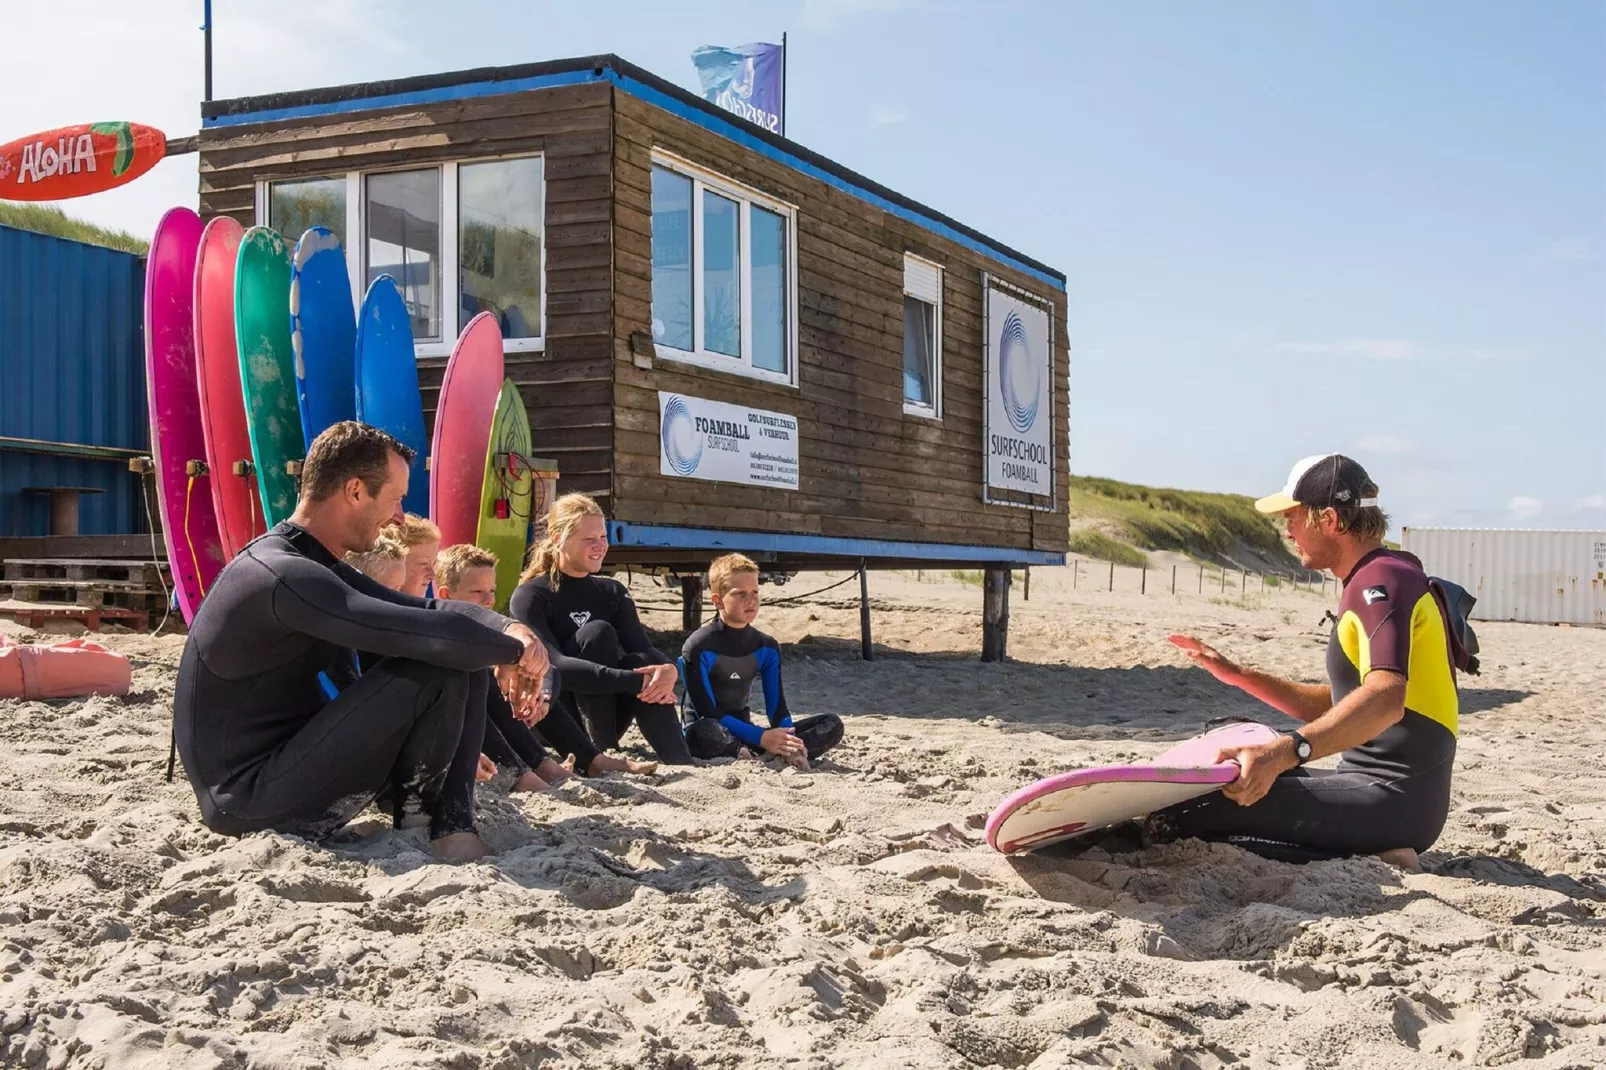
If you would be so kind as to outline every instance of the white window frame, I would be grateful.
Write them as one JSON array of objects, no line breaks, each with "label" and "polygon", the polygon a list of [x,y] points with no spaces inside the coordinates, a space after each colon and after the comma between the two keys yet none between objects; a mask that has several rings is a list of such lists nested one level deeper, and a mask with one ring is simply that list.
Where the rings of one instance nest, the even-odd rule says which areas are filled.
[{"label": "white window frame", "polygon": [[[942,265],[911,253],[904,254],[904,284],[901,290],[902,296],[915,298],[934,307],[933,365],[931,370],[932,380],[931,385],[933,402],[930,406],[911,401],[904,396],[903,411],[905,415],[941,421],[943,408],[943,296],[945,273]],[[934,271],[937,277],[936,302],[930,302],[924,294],[913,292],[908,283],[910,264]],[[903,389],[902,375],[899,375],[900,395]]]},{"label": "white window frame", "polygon": [[[653,167],[660,167],[692,180],[692,218],[689,223],[692,261],[693,350],[687,350],[654,342],[657,357],[795,388],[798,384],[798,346],[797,207],[751,189],[661,150],[655,149],[651,158]],[[741,206],[739,231],[741,306],[741,358],[704,349],[702,195],[706,190],[737,202]],[[786,228],[786,299],[787,319],[785,344],[787,371],[783,374],[753,366],[752,313],[751,208],[755,206],[783,217]]]},{"label": "white window frame", "polygon": [[[355,305],[358,311],[366,291],[367,262],[365,177],[371,175],[437,169],[440,173],[440,217],[441,224],[440,273],[442,282],[440,340],[415,342],[415,358],[441,358],[449,356],[466,322],[461,317],[459,234],[461,228],[458,167],[514,159],[542,158],[541,179],[538,201],[542,209],[540,335],[531,338],[503,339],[504,354],[544,351],[549,291],[547,272],[549,240],[546,217],[547,187],[544,154],[528,152],[419,165],[415,164],[282,179],[287,182],[308,178],[344,178],[347,184],[346,197],[347,266]],[[255,193],[255,217],[259,225],[268,226],[269,180],[258,180]],[[300,236],[285,235],[292,242]]]}]

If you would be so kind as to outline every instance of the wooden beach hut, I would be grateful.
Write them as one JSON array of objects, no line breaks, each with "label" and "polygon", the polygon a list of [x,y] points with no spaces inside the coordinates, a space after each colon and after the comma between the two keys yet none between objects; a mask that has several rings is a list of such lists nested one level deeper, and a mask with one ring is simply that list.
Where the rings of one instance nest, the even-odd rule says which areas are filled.
[{"label": "wooden beach hut", "polygon": [[[321,222],[343,238],[356,293],[381,271],[399,279],[412,313],[426,411],[432,410],[450,344],[472,315],[490,309],[503,324],[507,367],[529,410],[536,454],[560,461],[560,489],[594,494],[609,512],[612,562],[696,572],[716,553],[741,549],[772,569],[962,567],[988,570],[988,621],[1005,621],[1009,568],[1064,563],[1067,540],[1068,355],[1065,276],[1024,254],[611,55],[208,102],[198,142],[200,210],[295,233]],[[985,195],[1012,196],[1004,173]]]}]

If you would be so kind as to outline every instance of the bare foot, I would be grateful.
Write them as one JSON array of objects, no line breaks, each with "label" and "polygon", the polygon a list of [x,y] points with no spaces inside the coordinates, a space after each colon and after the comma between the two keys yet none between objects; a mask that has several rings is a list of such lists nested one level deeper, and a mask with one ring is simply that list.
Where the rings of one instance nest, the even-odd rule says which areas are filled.
[{"label": "bare foot", "polygon": [[450,861],[469,861],[487,857],[493,853],[477,833],[471,831],[450,834],[431,841],[431,852],[439,859]]},{"label": "bare foot", "polygon": [[534,773],[550,785],[555,786],[573,778],[572,759],[570,764],[561,764],[549,758],[540,763]]},{"label": "bare foot", "polygon": [[798,753],[786,759],[792,766],[804,772],[810,771],[810,764],[806,752]]},{"label": "bare foot", "polygon": [[626,772],[639,775],[649,775],[655,773],[658,767],[658,762],[644,762],[616,757],[605,754],[600,754],[592,761],[588,770],[588,775],[597,776],[607,772]]},{"label": "bare foot", "polygon": [[1420,864],[1417,852],[1410,848],[1400,848],[1380,852],[1376,855],[1379,859],[1396,868],[1412,873],[1420,872]]},{"label": "bare foot", "polygon": [[563,762],[559,763],[563,769],[567,770],[570,774],[574,773],[577,760],[575,754],[570,754],[565,757]]},{"label": "bare foot", "polygon": [[739,760],[745,760],[754,758],[753,752],[744,746],[739,748],[736,757]]},{"label": "bare foot", "polygon": [[552,785],[532,771],[526,770],[510,788],[510,793],[525,793],[542,792],[550,790]]}]

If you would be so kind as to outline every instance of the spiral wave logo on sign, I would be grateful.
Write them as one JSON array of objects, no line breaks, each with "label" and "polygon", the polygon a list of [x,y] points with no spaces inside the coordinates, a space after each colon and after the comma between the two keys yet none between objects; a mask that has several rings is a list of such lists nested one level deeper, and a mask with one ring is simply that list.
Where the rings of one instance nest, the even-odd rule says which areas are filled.
[{"label": "spiral wave logo on sign", "polygon": [[702,457],[703,443],[696,430],[690,410],[684,399],[679,396],[673,396],[665,404],[661,426],[661,438],[665,457],[670,467],[680,476],[691,476],[696,470]]},{"label": "spiral wave logo on sign", "polygon": [[1018,434],[1026,434],[1037,420],[1040,399],[1041,365],[1032,359],[1024,324],[1016,312],[1011,311],[1005,319],[1000,335],[999,348],[999,370],[1001,397],[1008,421]]}]

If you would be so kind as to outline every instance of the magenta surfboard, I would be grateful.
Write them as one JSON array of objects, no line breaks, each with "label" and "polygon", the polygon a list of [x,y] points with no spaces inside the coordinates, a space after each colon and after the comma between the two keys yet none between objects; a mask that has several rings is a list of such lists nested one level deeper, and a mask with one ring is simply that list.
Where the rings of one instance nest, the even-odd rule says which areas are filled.
[{"label": "magenta surfboard", "polygon": [[501,333],[494,315],[483,311],[471,320],[458,339],[446,367],[435,418],[430,456],[430,517],[442,532],[441,547],[476,541],[491,425],[502,387],[504,362]]},{"label": "magenta surfboard", "polygon": [[1185,741],[1146,763],[1095,767],[1064,772],[1032,783],[1005,798],[989,817],[985,827],[987,842],[997,851],[1009,853],[1043,847],[1080,834],[1136,818],[1219,789],[1237,778],[1239,767],[1236,762],[1214,762],[1220,748],[1265,742],[1277,737],[1277,731],[1257,723],[1232,723]]},{"label": "magenta surfboard", "polygon": [[244,545],[266,530],[259,500],[242,389],[235,323],[235,272],[244,228],[232,217],[222,216],[210,220],[203,231],[197,259],[194,302],[196,365],[200,410],[211,491],[225,558],[232,559]]},{"label": "magenta surfboard", "polygon": [[177,600],[186,623],[191,623],[206,591],[225,562],[209,477],[190,474],[192,464],[207,459],[197,375],[194,324],[195,271],[202,231],[201,219],[191,210],[174,207],[163,216],[152,239],[147,260],[145,300],[147,378],[152,450],[160,510]]}]

